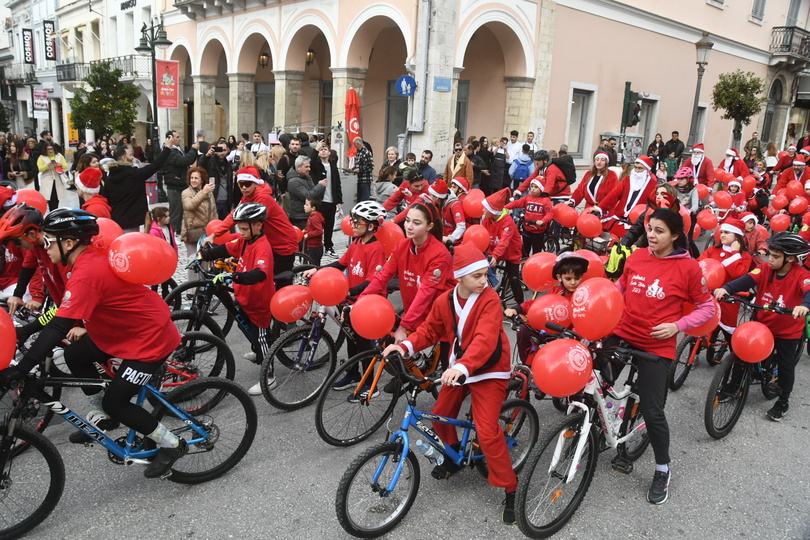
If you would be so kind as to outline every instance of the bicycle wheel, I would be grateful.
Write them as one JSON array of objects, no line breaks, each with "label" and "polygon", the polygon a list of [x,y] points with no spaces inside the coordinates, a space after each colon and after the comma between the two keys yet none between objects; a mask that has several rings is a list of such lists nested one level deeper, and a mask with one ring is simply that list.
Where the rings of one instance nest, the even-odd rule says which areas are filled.
[{"label": "bicycle wheel", "polygon": [[165,371],[161,379],[161,391],[165,392],[199,378],[210,377],[222,377],[229,380],[233,380],[235,373],[235,361],[231,350],[223,340],[212,335],[202,332],[190,332],[182,335],[181,342],[177,349],[170,355],[165,364]]},{"label": "bicycle wheel", "polygon": [[169,402],[189,413],[197,424],[205,429],[209,435],[203,439],[190,427],[185,419],[179,418],[162,405],[156,408],[153,415],[176,435],[187,440],[199,440],[189,445],[188,453],[173,465],[170,480],[185,484],[197,484],[219,477],[236,465],[244,456],[252,445],[257,429],[257,412],[252,399],[242,387],[228,380],[216,378],[203,378],[181,386],[165,397]]},{"label": "bicycle wheel", "polygon": [[628,400],[626,407],[621,433],[626,434],[632,433],[640,426],[644,426],[636,432],[635,437],[628,440],[620,445],[619,451],[622,452],[624,457],[630,461],[634,461],[643,455],[650,443],[649,436],[640,406],[635,396],[631,396]]},{"label": "bicycle wheel", "polygon": [[[766,400],[771,400],[775,399],[781,395],[781,389],[778,384],[778,364],[775,355],[773,355],[768,359],[761,363],[763,372],[763,377],[761,383],[761,390]],[[800,342],[798,350],[799,354],[803,347],[803,342]]]},{"label": "bicycle wheel", "polygon": [[224,340],[225,336],[220,326],[211,316],[206,314],[201,317],[193,310],[179,310],[177,311],[172,311],[170,315],[173,322],[181,335],[190,332],[206,332],[216,337]]},{"label": "bicycle wheel", "polygon": [[717,440],[729,434],[738,420],[745,404],[749,390],[750,366],[739,360],[734,354],[729,354],[723,361],[715,373],[711,382],[706,399],[704,410],[704,425],[709,435]]},{"label": "bicycle wheel", "polygon": [[[315,418],[317,432],[326,443],[336,446],[349,446],[365,440],[377,430],[391,415],[400,394],[399,386],[387,367],[383,368],[376,386],[376,391],[366,398],[360,397],[358,388],[334,390],[332,385],[348,371],[357,373],[361,376],[366,372],[369,386],[381,366],[380,351],[373,350],[358,354],[337,368],[324,387],[317,400]],[[389,393],[384,390],[389,384],[393,392]]]},{"label": "bicycle wheel", "polygon": [[551,236],[547,236],[545,240],[545,247],[544,251],[552,253],[559,253],[560,249],[560,243],[558,238]]},{"label": "bicycle wheel", "polygon": [[[596,439],[591,432],[582,433],[584,414],[580,412],[565,419],[554,428],[547,437],[537,444],[529,457],[519,480],[515,507],[518,526],[523,534],[532,538],[544,538],[552,535],[561,529],[573,515],[587,492],[594,474],[598,456]],[[582,437],[586,437],[579,460],[574,464],[576,450]],[[572,472],[573,476],[570,482],[565,481]]]},{"label": "bicycle wheel", "polygon": [[293,266],[296,267],[304,265],[314,265],[313,259],[306,254],[302,252],[296,252],[294,255],[294,261]]},{"label": "bicycle wheel", "polygon": [[[677,347],[675,358],[670,367],[667,380],[669,388],[674,391],[679,389],[685,381],[694,364],[696,358],[692,356],[696,338],[689,336],[685,336],[680,342]],[[697,356],[697,350],[694,355]]]},{"label": "bicycle wheel", "polygon": [[[52,420],[54,415],[53,411],[48,407],[36,400],[32,400],[23,410],[20,418],[24,424],[34,431],[42,433]],[[0,389],[0,417],[4,417],[14,407],[18,404],[20,390],[18,389]],[[24,440],[17,440],[12,448],[15,455],[25,450],[28,446],[28,442]],[[52,397],[57,402],[61,397],[62,387],[54,387],[49,389]]]},{"label": "bicycle wheel", "polygon": [[[537,440],[539,429],[539,420],[536,410],[528,401],[520,399],[510,399],[503,404],[499,417],[499,423],[504,432],[513,468],[516,474],[522,469]],[[485,459],[474,460],[475,466],[484,478],[488,478],[489,471]],[[473,455],[480,455],[481,449],[476,437],[473,443]]]},{"label": "bicycle wheel", "polygon": [[[293,329],[283,334],[276,340],[261,365],[260,382],[263,396],[272,406],[284,410],[295,410],[310,404],[316,399],[334,370],[337,352],[332,337],[324,331],[323,325],[309,325]],[[275,386],[270,390],[265,382],[272,373],[275,377]],[[314,335],[316,329],[319,333],[316,339]]]},{"label": "bicycle wheel", "polygon": [[[63,492],[65,481],[64,463],[56,448],[50,440],[26,426],[18,424],[12,437],[11,448],[18,447],[23,441],[28,447],[28,451],[4,457],[0,456],[0,462],[5,462],[0,475],[0,538],[16,538],[30,531],[47,518],[57,505]],[[0,433],[5,433],[6,425],[1,425]]]},{"label": "bicycle wheel", "polygon": [[203,280],[195,280],[193,281],[188,281],[173,288],[164,299],[173,311],[183,309],[183,297],[187,294],[196,295],[197,291],[206,285],[207,281]]},{"label": "bicycle wheel", "polygon": [[[421,477],[419,463],[413,452],[408,452],[403,463],[402,458],[403,445],[401,441],[383,443],[368,449],[354,460],[342,476],[337,490],[335,506],[338,520],[345,531],[357,537],[366,538],[376,537],[391,531],[405,516],[410,509],[417,495]],[[390,493],[385,494],[400,464],[402,468],[395,485]]]}]

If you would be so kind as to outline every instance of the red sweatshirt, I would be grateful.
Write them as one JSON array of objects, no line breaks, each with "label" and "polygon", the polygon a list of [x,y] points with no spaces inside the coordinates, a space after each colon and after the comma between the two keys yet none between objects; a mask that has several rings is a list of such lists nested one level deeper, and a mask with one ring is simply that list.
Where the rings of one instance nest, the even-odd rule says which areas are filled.
[{"label": "red sweatshirt", "polygon": [[314,248],[323,247],[323,235],[324,231],[323,227],[324,223],[324,216],[319,212],[315,212],[309,215],[304,232],[307,236],[305,243],[307,248]]},{"label": "red sweatshirt", "polygon": [[251,285],[242,285],[234,282],[234,294],[239,304],[253,323],[260,327],[268,328],[271,321],[270,303],[275,292],[272,251],[271,246],[266,236],[262,235],[249,244],[243,238],[224,244],[231,256],[240,258],[235,272],[248,272],[255,269],[261,269],[267,276],[265,280]]},{"label": "red sweatshirt", "polygon": [[488,217],[483,218],[481,224],[488,230],[490,237],[490,244],[486,253],[499,261],[503,260],[512,263],[520,263],[522,252],[522,237],[513,219],[507,210],[506,209],[499,219],[493,220]]},{"label": "red sweatshirt", "polygon": [[[533,233],[542,233],[547,229],[549,222],[553,219],[552,214],[552,203],[550,198],[546,197],[536,197],[530,194],[505,205],[507,209],[521,208],[525,208],[524,219],[523,225],[526,232]],[[538,225],[537,221],[542,221],[544,225]]]},{"label": "red sweatshirt", "polygon": [[340,264],[347,268],[348,274],[349,288],[354,287],[367,281],[371,281],[377,273],[381,270],[386,262],[384,251],[382,245],[376,238],[372,238],[368,243],[362,243],[362,238],[357,238],[352,240],[347,250],[339,260]]},{"label": "red sweatshirt", "polygon": [[[268,240],[272,238],[272,248],[274,253],[282,256],[294,254],[298,249],[295,230],[287,215],[273,198],[271,189],[265,184],[259,184],[253,194],[249,197],[242,196],[241,203],[256,202],[263,204],[267,209],[267,218],[264,224],[263,231]],[[235,224],[232,217],[234,212],[231,212],[214,232],[215,237],[229,232]]]}]

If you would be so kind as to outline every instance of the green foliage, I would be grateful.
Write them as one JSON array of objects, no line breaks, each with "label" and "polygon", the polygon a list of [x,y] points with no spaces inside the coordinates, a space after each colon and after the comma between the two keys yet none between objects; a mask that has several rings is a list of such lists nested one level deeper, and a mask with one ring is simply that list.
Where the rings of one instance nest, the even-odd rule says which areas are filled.
[{"label": "green foliage", "polygon": [[0,131],[5,132],[10,130],[9,120],[6,108],[0,104]]},{"label": "green foliage", "polygon": [[759,113],[767,98],[762,95],[764,88],[764,81],[752,72],[746,72],[739,69],[732,73],[724,73],[719,75],[719,80],[712,90],[712,106],[715,111],[721,109],[725,111],[721,119],[734,120],[734,140],[740,140],[742,126],[750,123],[752,117]]},{"label": "green foliage", "polygon": [[134,129],[134,122],[137,115],[136,101],[141,95],[140,90],[129,84],[120,82],[122,71],[118,69],[111,69],[109,62],[103,62],[92,66],[90,72],[84,80],[85,86],[76,90],[74,99],[71,103],[72,113],[72,123],[76,129],[93,129],[97,134],[106,133],[132,133]]}]

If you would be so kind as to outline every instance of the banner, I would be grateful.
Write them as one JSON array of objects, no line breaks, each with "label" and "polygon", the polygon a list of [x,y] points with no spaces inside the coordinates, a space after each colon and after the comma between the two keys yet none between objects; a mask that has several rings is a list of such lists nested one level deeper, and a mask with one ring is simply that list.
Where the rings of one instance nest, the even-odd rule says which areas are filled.
[{"label": "banner", "polygon": [[45,59],[55,61],[56,57],[55,27],[55,22],[46,20],[47,21],[43,21],[44,47],[45,55]]},{"label": "banner", "polygon": [[157,84],[157,106],[160,108],[166,108],[175,109],[179,108],[179,61],[161,60],[156,60],[156,70],[158,79]]},{"label": "banner", "polygon": [[354,88],[349,88],[346,95],[345,106],[345,112],[347,135],[347,141],[349,145],[348,156],[352,159],[358,150],[353,146],[354,139],[361,136],[360,129],[360,103],[358,95]]},{"label": "banner", "polygon": [[24,64],[28,64],[32,65],[35,64],[34,52],[34,48],[33,33],[32,29],[22,29],[23,54],[23,58]]},{"label": "banner", "polygon": [[78,146],[79,142],[79,134],[78,129],[75,128],[72,123],[72,113],[67,113],[66,117],[68,129],[68,137],[70,146]]},{"label": "banner", "polygon": [[32,93],[33,95],[33,117],[39,119],[49,119],[49,95],[47,91],[38,91],[34,90]]}]

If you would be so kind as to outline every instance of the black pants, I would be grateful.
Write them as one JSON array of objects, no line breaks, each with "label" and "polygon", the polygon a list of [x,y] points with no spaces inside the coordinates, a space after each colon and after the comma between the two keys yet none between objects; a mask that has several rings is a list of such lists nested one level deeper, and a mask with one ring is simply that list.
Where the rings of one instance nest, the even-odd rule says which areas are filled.
[{"label": "black pants", "polygon": [[800,355],[798,349],[801,338],[790,339],[782,338],[775,338],[774,340],[778,366],[778,374],[777,383],[781,390],[779,400],[787,403],[793,388],[795,379],[795,370]]},{"label": "black pants", "polygon": [[514,299],[517,304],[523,303],[524,299],[523,291],[520,279],[520,267],[519,263],[515,263],[505,262],[505,272],[514,296]]},{"label": "black pants", "polygon": [[[138,393],[141,387],[149,382],[150,376],[158,371],[166,360],[165,358],[152,362],[129,360],[123,360],[106,391],[101,404],[103,410],[114,419],[147,436],[158,427],[158,421],[144,409],[131,402],[132,397]],[[92,341],[89,336],[86,335],[65,349],[65,360],[72,374],[76,377],[98,379],[102,378],[93,362],[103,363],[113,356],[100,350]],[[101,390],[97,388],[82,389],[86,395],[96,394]]]},{"label": "black pants", "polygon": [[332,239],[337,208],[337,203],[328,203],[322,202],[320,211],[324,218],[324,222],[323,226],[324,232],[323,236],[324,248],[327,251],[333,248],[333,244]]},{"label": "black pants", "polygon": [[275,274],[279,274],[283,272],[292,270],[294,265],[295,256],[294,254],[286,255],[281,255],[274,252],[273,255],[273,271]]},{"label": "black pants", "polygon": [[527,257],[531,254],[535,254],[544,251],[545,245],[545,232],[541,233],[526,233],[523,237],[524,240],[523,245],[523,257]]}]

